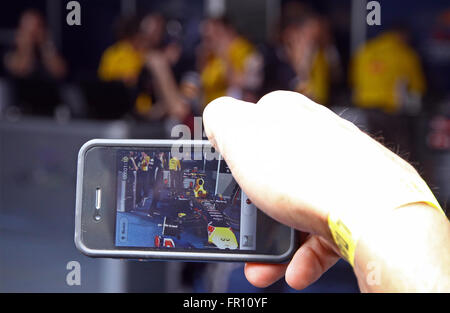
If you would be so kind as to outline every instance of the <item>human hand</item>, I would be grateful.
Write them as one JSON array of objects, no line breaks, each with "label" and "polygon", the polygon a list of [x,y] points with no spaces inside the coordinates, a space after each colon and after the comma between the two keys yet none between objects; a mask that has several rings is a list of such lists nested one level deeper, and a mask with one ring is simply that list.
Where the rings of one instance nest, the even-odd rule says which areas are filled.
[{"label": "human hand", "polygon": [[226,161],[239,185],[257,207],[279,222],[311,234],[305,243],[300,247],[289,264],[274,265],[264,264],[247,264],[245,268],[247,279],[253,284],[260,287],[269,285],[284,275],[289,285],[297,289],[302,289],[316,280],[339,259],[339,252],[332,238],[327,221],[328,215],[345,210],[353,215],[361,227],[369,225],[371,221],[390,209],[394,209],[400,200],[391,195],[402,194],[402,181],[398,179],[403,175],[420,177],[410,165],[357,128],[354,124],[341,118],[330,110],[313,102],[301,94],[283,91],[268,94],[255,104],[225,97],[213,101],[204,110],[205,133]]}]

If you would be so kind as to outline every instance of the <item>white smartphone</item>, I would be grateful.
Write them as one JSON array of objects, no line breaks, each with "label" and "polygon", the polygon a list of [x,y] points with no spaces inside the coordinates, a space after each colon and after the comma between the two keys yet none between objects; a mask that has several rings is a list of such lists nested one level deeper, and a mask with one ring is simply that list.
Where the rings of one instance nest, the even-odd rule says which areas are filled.
[{"label": "white smartphone", "polygon": [[145,259],[262,262],[280,263],[289,259],[298,246],[297,236],[294,230],[273,220],[255,207],[233,178],[232,173],[225,162],[208,141],[162,140],[110,140],[96,139],[88,142],[80,149],[78,160],[75,232],[75,244],[80,251],[88,256]]}]

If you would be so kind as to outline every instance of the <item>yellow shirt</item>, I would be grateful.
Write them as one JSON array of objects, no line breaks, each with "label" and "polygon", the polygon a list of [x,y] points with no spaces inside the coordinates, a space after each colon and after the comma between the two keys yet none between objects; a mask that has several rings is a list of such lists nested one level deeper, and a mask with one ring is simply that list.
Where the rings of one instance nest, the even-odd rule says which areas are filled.
[{"label": "yellow shirt", "polygon": [[307,96],[319,104],[326,105],[328,100],[329,94],[330,77],[329,68],[329,63],[323,51],[319,50],[315,55],[313,59],[311,68],[308,79],[306,82],[299,84],[296,91],[301,93]]},{"label": "yellow shirt", "polygon": [[401,100],[398,93],[398,89],[399,83],[406,83],[409,91],[422,94],[426,91],[425,80],[418,56],[410,47],[403,43],[392,33],[387,33],[381,35],[370,41],[357,52],[352,61],[350,73],[351,83],[354,90],[354,101],[359,107],[366,108],[378,108],[388,112],[395,112],[399,110],[401,105]]},{"label": "yellow shirt", "polygon": [[[204,105],[217,98],[226,95],[228,86],[227,77],[227,63],[219,57],[215,55],[211,56],[201,74],[201,78],[205,95],[205,101]],[[248,59],[254,52],[254,48],[252,44],[242,37],[237,37],[231,44],[227,53],[232,70],[238,73],[244,73],[246,63]]]},{"label": "yellow shirt", "polygon": [[143,64],[143,55],[138,51],[128,42],[124,41],[120,41],[106,49],[101,58],[100,65],[98,71],[99,78],[104,81],[137,79],[137,78],[141,71]]},{"label": "yellow shirt", "polygon": [[140,163],[140,167],[142,171],[148,171],[149,169],[150,158],[149,156],[145,156],[141,161]]},{"label": "yellow shirt", "polygon": [[176,158],[171,158],[169,162],[169,170],[177,171],[181,170],[181,166],[180,161]]}]

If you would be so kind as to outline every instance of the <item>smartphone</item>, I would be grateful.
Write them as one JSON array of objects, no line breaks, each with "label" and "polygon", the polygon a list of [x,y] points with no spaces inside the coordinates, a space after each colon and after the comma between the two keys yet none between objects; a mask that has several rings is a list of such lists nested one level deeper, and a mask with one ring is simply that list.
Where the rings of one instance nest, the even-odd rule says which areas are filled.
[{"label": "smartphone", "polygon": [[75,245],[82,253],[94,257],[144,259],[261,262],[277,263],[287,261],[297,248],[297,236],[294,230],[272,219],[256,208],[235,181],[226,163],[208,141],[172,140],[111,140],[95,139],[84,144],[80,150],[78,158],[75,229]]}]

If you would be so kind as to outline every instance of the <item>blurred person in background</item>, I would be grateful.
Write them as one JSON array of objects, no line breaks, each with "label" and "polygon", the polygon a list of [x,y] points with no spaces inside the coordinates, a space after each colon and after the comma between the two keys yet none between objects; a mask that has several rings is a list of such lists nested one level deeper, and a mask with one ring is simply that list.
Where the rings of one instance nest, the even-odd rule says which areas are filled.
[{"label": "blurred person in background", "polygon": [[116,27],[117,42],[105,50],[101,58],[98,73],[100,80],[105,81],[120,81],[130,87],[135,86],[144,63],[144,55],[139,34],[139,21],[134,17],[123,17],[118,20]]},{"label": "blurred person in background", "polygon": [[386,32],[382,33],[362,46],[355,54],[353,58],[350,71],[354,102],[358,107],[370,109],[379,109],[390,114],[405,112],[417,113],[420,111],[421,99],[425,92],[426,88],[425,78],[423,72],[419,56],[409,44],[409,32],[404,26],[398,26]]},{"label": "blurred person in background", "polygon": [[134,17],[125,17],[119,21],[118,42],[106,50],[102,57],[99,68],[99,78],[104,81],[121,81],[132,90],[134,100],[133,111],[135,117],[144,121],[156,121],[168,119],[183,123],[190,115],[189,105],[184,102],[174,76],[173,67],[178,61],[182,52],[181,46],[174,42],[163,45],[166,34],[166,20],[160,13],[150,13],[139,20]]},{"label": "blurred person in background", "polygon": [[421,109],[421,101],[426,89],[426,83],[419,56],[409,44],[410,38],[408,29],[403,26],[396,26],[365,43],[355,54],[350,64],[350,82],[353,94],[353,100],[356,106],[366,110],[369,129],[372,134],[382,139],[385,144],[395,152],[404,154],[411,161],[417,160],[418,146],[414,137],[414,123],[412,116],[417,115]]},{"label": "blurred person in background", "polygon": [[198,52],[198,66],[201,74],[201,78],[204,94],[204,105],[216,98],[227,95],[246,100],[251,101],[257,98],[262,81],[262,58],[259,53],[251,43],[239,34],[226,17],[220,18],[210,18],[205,21],[201,27],[202,39]]},{"label": "blurred person in background", "polygon": [[268,51],[265,57],[266,70],[264,92],[268,92],[280,89],[286,89],[299,92],[307,96],[316,102],[325,105],[329,103],[330,86],[333,80],[339,80],[341,71],[339,57],[337,50],[332,43],[328,22],[326,19],[315,14],[308,8],[297,2],[289,2],[284,6],[277,45]]},{"label": "blurred person in background", "polygon": [[10,75],[16,78],[48,79],[59,80],[65,77],[67,70],[65,61],[56,48],[50,36],[41,13],[33,8],[24,12],[20,18],[19,24],[15,34],[15,46],[14,50],[6,54],[4,60],[4,64],[7,71]]},{"label": "blurred person in background", "polygon": [[153,13],[144,17],[140,24],[140,38],[144,56],[144,66],[139,75],[136,93],[135,111],[139,117],[145,120],[154,120],[167,119],[172,121],[172,123],[187,123],[192,115],[190,105],[183,97],[179,86],[176,80],[174,69],[180,59],[182,52],[182,46],[174,39],[170,38],[165,42],[167,37],[166,30],[166,20],[160,13]]},{"label": "blurred person in background", "polygon": [[65,106],[69,103],[64,82],[67,72],[66,62],[57,49],[51,37],[41,13],[33,8],[24,11],[20,18],[14,39],[14,48],[5,54],[3,61],[8,80],[1,83],[3,89],[1,110],[9,117],[16,118],[22,114],[59,117],[64,119],[71,115]]}]

